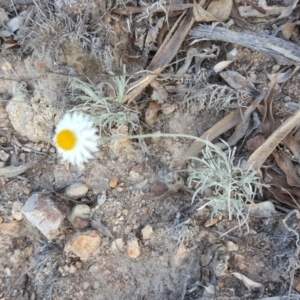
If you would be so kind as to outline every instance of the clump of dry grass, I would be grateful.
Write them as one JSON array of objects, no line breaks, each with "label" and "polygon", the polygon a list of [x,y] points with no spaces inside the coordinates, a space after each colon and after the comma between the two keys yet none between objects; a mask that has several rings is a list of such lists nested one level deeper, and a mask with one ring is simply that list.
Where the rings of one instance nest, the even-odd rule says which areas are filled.
[{"label": "clump of dry grass", "polygon": [[239,226],[246,224],[247,226],[248,212],[246,209],[246,204],[253,204],[254,197],[256,196],[259,189],[264,184],[261,184],[256,172],[251,169],[245,170],[238,165],[234,165],[235,149],[231,150],[228,144],[228,155],[217,146],[208,141],[205,141],[205,146],[202,152],[202,158],[190,158],[199,165],[190,172],[188,180],[190,186],[194,186],[196,188],[192,200],[193,202],[198,194],[205,194],[208,190],[212,191],[211,195],[206,197],[207,203],[199,209],[201,209],[207,206],[212,207],[212,217],[220,211],[227,211],[230,221],[234,215],[239,222]]},{"label": "clump of dry grass", "polygon": [[75,107],[71,110],[77,110],[89,115],[94,121],[95,125],[99,126],[100,134],[104,133],[111,134],[112,129],[115,128],[119,129],[124,125],[130,124],[133,130],[137,130],[139,125],[139,119],[137,113],[123,104],[126,92],[126,86],[127,84],[125,76],[118,76],[113,78],[113,83],[103,82],[96,86],[90,81],[86,82],[76,79],[72,83],[72,84],[77,94],[74,99],[75,103]]},{"label": "clump of dry grass", "polygon": [[63,11],[57,12],[46,3],[35,4],[35,13],[31,15],[28,23],[21,27],[18,33],[18,41],[24,51],[28,51],[35,50],[40,57],[44,57],[46,52],[51,53],[57,62],[61,53],[61,47],[65,42],[76,41],[82,48],[87,49],[91,56],[100,61],[104,71],[111,72],[114,60],[113,49],[108,40],[113,34],[110,26],[101,22],[101,20],[97,20],[91,19],[88,6],[83,15],[74,20]]},{"label": "clump of dry grass", "polygon": [[58,270],[60,261],[62,256],[62,249],[57,245],[53,243],[44,243],[42,244],[36,245],[36,258],[33,266],[32,267],[34,271],[33,284],[35,285],[37,296],[46,299],[51,299],[54,291],[58,282],[58,278],[61,276]]}]

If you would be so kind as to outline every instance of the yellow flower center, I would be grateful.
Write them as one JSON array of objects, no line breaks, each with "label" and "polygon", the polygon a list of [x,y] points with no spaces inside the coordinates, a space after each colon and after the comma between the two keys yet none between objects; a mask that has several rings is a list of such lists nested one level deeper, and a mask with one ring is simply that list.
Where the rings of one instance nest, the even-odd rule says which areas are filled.
[{"label": "yellow flower center", "polygon": [[71,150],[75,147],[77,139],[75,135],[71,130],[70,130],[67,129],[63,130],[57,134],[57,138],[56,138],[58,146],[64,150]]}]

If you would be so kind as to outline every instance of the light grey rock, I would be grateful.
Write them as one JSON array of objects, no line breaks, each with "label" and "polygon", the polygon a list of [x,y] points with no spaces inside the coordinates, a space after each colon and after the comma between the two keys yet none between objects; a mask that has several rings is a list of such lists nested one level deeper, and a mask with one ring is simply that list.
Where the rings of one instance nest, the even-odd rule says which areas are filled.
[{"label": "light grey rock", "polygon": [[230,252],[234,252],[239,250],[239,246],[231,241],[227,241],[227,250]]},{"label": "light grey rock", "polygon": [[289,102],[284,105],[290,110],[294,111],[299,109],[299,104],[294,102]]},{"label": "light grey rock", "polygon": [[56,111],[51,104],[46,101],[44,95],[37,91],[30,99],[25,93],[18,91],[14,95],[6,107],[6,111],[13,127],[19,134],[27,138],[31,141],[37,142],[42,141],[48,142],[52,138],[53,121],[53,117],[56,113]]},{"label": "light grey rock", "polygon": [[88,191],[88,187],[84,184],[82,182],[78,182],[69,186],[66,190],[65,194],[66,196],[71,198],[76,199],[84,197],[87,193]]},{"label": "light grey rock", "polygon": [[29,198],[28,198],[25,204],[22,208],[22,212],[29,222],[41,231],[43,235],[47,237],[50,240],[54,239],[59,233],[59,228],[65,216],[55,205],[53,201],[47,196],[39,194],[34,194]]},{"label": "light grey rock", "polygon": [[142,234],[143,240],[147,240],[150,239],[150,238],[153,233],[153,229],[152,228],[149,224],[147,225],[141,230]]}]

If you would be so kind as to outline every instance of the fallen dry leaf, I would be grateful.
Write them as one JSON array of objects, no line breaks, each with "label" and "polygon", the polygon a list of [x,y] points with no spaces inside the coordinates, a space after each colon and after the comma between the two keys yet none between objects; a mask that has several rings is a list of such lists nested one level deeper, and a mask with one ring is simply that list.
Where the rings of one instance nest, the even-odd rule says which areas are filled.
[{"label": "fallen dry leaf", "polygon": [[279,125],[279,122],[274,118],[273,113],[273,99],[275,91],[275,87],[277,82],[277,78],[278,74],[274,77],[273,78],[270,83],[268,93],[264,101],[265,104],[264,117],[260,127],[261,132],[267,137],[269,137],[276,129]]},{"label": "fallen dry leaf", "polygon": [[289,3],[289,4],[286,8],[277,19],[280,19],[288,17],[293,11],[295,8],[299,0],[290,0]]},{"label": "fallen dry leaf", "polygon": [[255,96],[257,96],[259,93],[258,89],[257,91],[253,83],[251,82],[246,78],[235,71],[223,71],[225,72],[221,72],[220,75],[232,88],[237,89],[242,89],[250,93]]},{"label": "fallen dry leaf", "polygon": [[147,69],[150,73],[152,72],[156,75],[151,75],[151,74],[143,76],[142,78],[133,83],[133,86],[128,90],[125,98],[125,102],[129,104],[137,97],[150,82],[156,78],[156,76],[162,72],[177,53],[182,43],[189,32],[191,28],[194,23],[193,13],[190,8],[186,13],[187,14],[183,13],[181,17],[179,17],[176,23],[172,28],[162,44],[159,48]]},{"label": "fallen dry leaf", "polygon": [[213,16],[220,22],[223,22],[227,20],[228,19],[232,9],[233,4],[232,0],[218,0],[216,1],[211,1],[207,9],[207,13],[208,12]]},{"label": "fallen dry leaf", "polygon": [[30,168],[34,166],[37,162],[37,161],[33,162],[28,162],[18,166],[8,166],[0,168],[0,176],[5,176],[3,177],[11,178],[19,175],[23,173]]},{"label": "fallen dry leaf", "polygon": [[153,89],[153,91],[151,95],[151,99],[158,102],[159,103],[163,103],[167,100],[168,96],[168,93],[164,87],[158,80],[154,79],[150,84]]},{"label": "fallen dry leaf", "polygon": [[144,46],[143,44],[144,51],[143,55],[147,57],[150,51],[152,51],[156,50],[156,46],[155,45],[159,32],[163,25],[165,18],[166,17],[159,18],[156,22],[155,26],[152,26],[148,31],[147,35],[145,39]]},{"label": "fallen dry leaf", "polygon": [[209,13],[209,12],[202,8],[203,7],[194,0],[193,12],[194,16],[196,22],[213,22],[218,21],[214,16]]},{"label": "fallen dry leaf", "polygon": [[18,43],[18,41],[13,39],[8,39],[7,41],[6,39],[2,45],[2,48],[5,49],[17,49],[21,47]]},{"label": "fallen dry leaf", "polygon": [[295,114],[295,115],[290,118],[283,123],[277,130],[273,132],[262,146],[261,146],[249,157],[248,162],[251,166],[252,165],[255,170],[259,170],[267,158],[273,151],[277,146],[291,131],[298,123],[299,125],[300,114],[300,110],[298,110]]},{"label": "fallen dry leaf", "polygon": [[230,16],[234,21],[236,25],[242,28],[249,30],[254,30],[254,25],[251,24],[245,21],[241,16],[239,12],[238,7],[235,1],[233,1],[233,4]]},{"label": "fallen dry leaf", "polygon": [[249,291],[253,291],[254,292],[259,293],[260,297],[263,294],[264,290],[264,286],[260,283],[254,281],[250,279],[242,274],[237,272],[233,272],[232,274],[237,278],[241,280],[245,285],[248,289]]},{"label": "fallen dry leaf", "polygon": [[246,144],[247,148],[247,149],[249,152],[253,152],[259,148],[266,140],[266,138],[262,135],[258,135],[248,140]]},{"label": "fallen dry leaf", "polygon": [[223,61],[216,64],[213,68],[213,70],[217,73],[221,72],[222,71],[230,65],[233,61],[229,60],[230,61]]},{"label": "fallen dry leaf", "polygon": [[283,140],[284,143],[290,150],[293,154],[293,155],[300,165],[300,145],[296,138],[290,134]]},{"label": "fallen dry leaf", "polygon": [[299,199],[300,193],[298,188],[293,188],[289,186],[285,179],[284,179],[279,175],[275,172],[269,168],[268,172],[268,176],[272,178],[270,182],[268,180],[268,183],[269,187],[267,188],[277,200],[292,207],[296,208],[300,208],[299,202],[300,203]]},{"label": "fallen dry leaf", "polygon": [[287,23],[283,25],[282,29],[282,33],[287,40],[289,40],[292,36],[296,27],[298,27],[300,25],[300,21],[296,21],[298,22],[291,23]]},{"label": "fallen dry leaf", "polygon": [[299,70],[299,66],[298,65],[294,66],[296,65],[289,67],[287,71],[279,74],[279,76],[277,73],[273,74],[267,74],[267,75],[270,81],[271,80],[275,77],[277,76],[277,83],[283,83],[290,79],[295,73],[296,72]]},{"label": "fallen dry leaf", "polygon": [[145,121],[147,125],[151,126],[158,122],[159,121],[158,112],[160,109],[160,104],[159,104],[156,102],[151,102],[149,106],[146,110],[145,115]]},{"label": "fallen dry leaf", "polygon": [[272,153],[272,155],[275,159],[277,164],[280,168],[286,175],[287,179],[287,183],[291,186],[300,186],[300,179],[298,175],[296,173],[292,162],[288,156],[286,154],[279,150],[274,150]]},{"label": "fallen dry leaf", "polygon": [[[229,146],[233,146],[249,132],[250,130],[251,116],[255,109],[264,98],[265,98],[264,93],[262,93],[255,99],[249,107],[247,107],[243,113],[242,117],[242,121],[238,124],[237,125],[233,134],[229,137],[227,141],[226,141]],[[224,145],[223,147],[220,148],[224,148]]]}]

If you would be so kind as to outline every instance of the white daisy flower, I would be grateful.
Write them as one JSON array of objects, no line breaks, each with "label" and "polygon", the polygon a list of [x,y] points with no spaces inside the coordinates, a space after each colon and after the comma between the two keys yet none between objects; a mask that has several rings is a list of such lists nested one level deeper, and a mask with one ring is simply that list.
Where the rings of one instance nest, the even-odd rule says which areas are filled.
[{"label": "white daisy flower", "polygon": [[86,162],[93,157],[91,153],[98,150],[98,137],[96,134],[96,128],[93,127],[93,123],[88,116],[82,114],[77,112],[71,113],[73,114],[68,113],[64,115],[64,116],[57,125],[55,133],[54,140],[58,153],[62,155],[63,160],[72,164],[80,165]]}]

